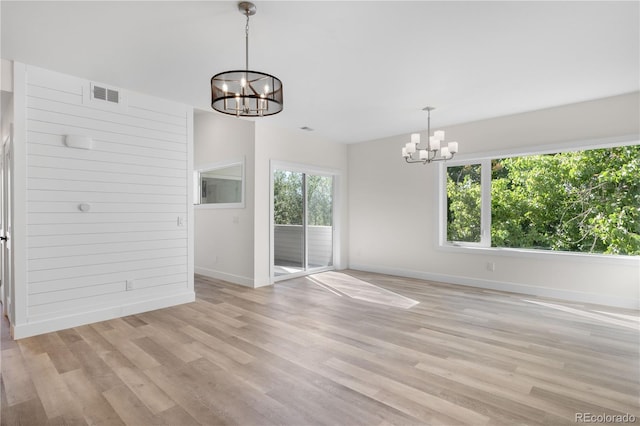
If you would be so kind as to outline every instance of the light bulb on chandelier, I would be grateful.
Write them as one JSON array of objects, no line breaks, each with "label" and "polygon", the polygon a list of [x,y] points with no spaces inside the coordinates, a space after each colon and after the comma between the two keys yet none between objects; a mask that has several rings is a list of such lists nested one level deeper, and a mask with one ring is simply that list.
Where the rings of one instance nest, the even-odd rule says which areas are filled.
[{"label": "light bulb on chandelier", "polygon": [[435,131],[431,137],[430,122],[430,112],[436,108],[427,105],[423,110],[428,112],[428,128],[427,130],[428,142],[425,147],[420,147],[420,133],[415,133],[411,134],[411,140],[402,149],[402,157],[409,163],[418,163],[427,164],[433,162],[450,160],[458,151],[458,142],[448,142],[446,146],[442,146],[445,138],[445,132],[441,130]]}]

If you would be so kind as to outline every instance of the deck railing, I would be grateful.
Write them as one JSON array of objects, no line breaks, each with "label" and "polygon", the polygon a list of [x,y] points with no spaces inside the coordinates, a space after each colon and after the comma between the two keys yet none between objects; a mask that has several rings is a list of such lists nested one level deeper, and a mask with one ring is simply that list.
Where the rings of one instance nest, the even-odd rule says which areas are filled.
[{"label": "deck railing", "polygon": [[[303,261],[303,227],[300,225],[275,225],[274,240],[274,261],[276,265],[291,265],[293,266],[302,265]],[[333,252],[333,246],[332,242],[333,230],[332,226],[308,226],[308,256],[309,266],[326,266],[332,264]]]}]

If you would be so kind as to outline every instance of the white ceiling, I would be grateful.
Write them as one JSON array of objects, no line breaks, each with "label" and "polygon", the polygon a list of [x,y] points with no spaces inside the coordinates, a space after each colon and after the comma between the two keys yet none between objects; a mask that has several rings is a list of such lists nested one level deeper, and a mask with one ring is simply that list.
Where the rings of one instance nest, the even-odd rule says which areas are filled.
[{"label": "white ceiling", "polygon": [[[256,1],[258,12],[251,20],[250,45],[250,68],[276,75],[284,82],[285,111],[273,117],[261,118],[276,126],[289,128],[312,127],[317,134],[336,141],[350,143],[417,131],[426,127],[426,115],[420,110],[428,104],[439,108],[431,114],[434,127],[510,114],[636,91],[640,87],[639,2],[496,2],[360,1],[350,2]],[[209,81],[213,73],[244,67],[244,18],[237,10],[236,2],[178,1],[109,2],[1,1],[1,57],[10,59],[210,109]]]}]

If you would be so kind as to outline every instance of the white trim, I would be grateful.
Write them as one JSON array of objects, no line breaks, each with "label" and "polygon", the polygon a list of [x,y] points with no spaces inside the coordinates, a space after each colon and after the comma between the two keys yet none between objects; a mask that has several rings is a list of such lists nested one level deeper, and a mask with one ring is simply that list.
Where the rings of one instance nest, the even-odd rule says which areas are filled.
[{"label": "white trim", "polygon": [[275,284],[275,268],[274,261],[275,263],[274,250],[275,243],[274,218],[274,172],[276,167],[273,160],[270,160],[269,173],[269,247],[269,273],[268,280],[269,284]]},{"label": "white trim", "polygon": [[26,164],[27,160],[27,116],[26,95],[29,68],[24,64],[14,61],[13,86],[14,118],[12,156],[12,195],[13,199],[12,206],[12,229],[11,236],[13,240],[12,246],[13,266],[12,272],[13,276],[13,315],[12,324],[16,326],[27,321],[27,295],[28,271],[27,248],[27,224],[26,220],[27,204],[26,198],[27,190]]},{"label": "white trim", "polygon": [[264,287],[269,286],[274,284],[275,283],[268,279],[256,279],[255,278],[253,287],[256,288]]},{"label": "white trim", "polygon": [[195,266],[195,274],[201,275],[205,277],[212,278],[247,287],[254,288],[254,280],[251,278],[219,271],[207,268]]},{"label": "white trim", "polygon": [[476,153],[466,154],[456,154],[456,158],[446,162],[446,166],[451,166],[464,165],[471,161],[489,160],[499,158],[505,158],[517,156],[522,156],[548,154],[577,151],[591,149],[607,148],[640,144],[640,135],[635,134],[621,136],[583,140],[576,140],[551,144],[524,146],[505,150],[494,150]]},{"label": "white trim", "polygon": [[[309,256],[308,219],[308,176],[305,172],[302,175],[302,183],[303,207],[302,228],[303,250],[303,265],[307,268],[309,264]],[[275,224],[271,224],[274,229],[274,237],[275,235]],[[333,210],[333,204],[332,207]],[[333,246],[333,240],[332,243]],[[333,254],[333,248],[332,251]]]},{"label": "white trim", "polygon": [[350,269],[383,274],[438,282],[513,293],[558,299],[571,302],[596,304],[635,310],[640,309],[640,299],[632,299],[597,293],[591,293],[543,287],[506,282],[434,273],[364,264],[351,264]]},{"label": "white trim", "polygon": [[444,245],[447,240],[447,228],[446,224],[447,218],[447,193],[446,189],[447,179],[447,169],[444,162],[438,163],[438,189],[435,194],[436,198],[436,204],[438,207],[438,219],[435,225],[437,229],[436,235],[438,235],[436,248]]},{"label": "white trim", "polygon": [[333,209],[332,213],[333,229],[333,261],[332,263],[333,269],[339,269],[343,268],[341,260],[342,248],[341,239],[342,225],[341,216],[342,218],[343,208],[341,202],[341,194],[340,189],[343,177],[341,173],[333,174]]},{"label": "white trim", "polygon": [[194,160],[194,123],[193,108],[187,106],[186,118],[187,134],[187,168],[186,172],[187,180],[187,201],[186,199],[187,209],[187,266],[188,270],[187,279],[187,284],[189,291],[194,292],[194,274],[195,252],[195,216],[193,202],[193,181],[189,176],[193,176]]},{"label": "white trim", "polygon": [[[490,184],[491,182],[491,160],[486,159],[481,162],[481,225],[481,236],[480,247],[491,247],[491,207],[492,205]],[[484,187],[486,181],[490,185]]]},{"label": "white trim", "polygon": [[537,249],[527,249],[500,247],[474,247],[467,245],[455,245],[450,243],[446,243],[437,248],[439,251],[457,253],[464,253],[480,255],[485,255],[505,257],[512,257],[547,260],[553,257],[558,260],[558,256],[562,256],[573,261],[583,262],[592,264],[595,263],[606,264],[618,266],[632,266],[637,265],[640,269],[640,256],[612,255],[593,253],[586,253],[562,251],[557,251]]},{"label": "white trim", "polygon": [[275,168],[281,169],[285,169],[289,171],[310,174],[321,176],[337,176],[342,175],[342,171],[338,169],[326,168],[317,166],[291,162],[276,160],[270,160],[272,170]]},{"label": "white trim", "polygon": [[13,65],[12,61],[5,59],[0,59],[0,90],[5,92],[12,93],[13,91]]},{"label": "white trim", "polygon": [[186,303],[190,303],[195,301],[195,294],[192,290],[161,297],[155,299],[92,311],[55,318],[49,318],[38,321],[21,324],[16,324],[13,328],[13,335],[14,339],[24,338],[36,335],[93,323],[164,308]]}]

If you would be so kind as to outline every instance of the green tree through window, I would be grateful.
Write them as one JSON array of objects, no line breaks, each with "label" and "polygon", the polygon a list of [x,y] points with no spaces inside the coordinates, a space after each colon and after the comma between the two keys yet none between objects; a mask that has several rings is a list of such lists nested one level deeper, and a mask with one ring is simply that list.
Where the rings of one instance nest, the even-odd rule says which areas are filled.
[{"label": "green tree through window", "polygon": [[274,183],[274,223],[280,225],[303,225],[303,174],[299,173],[281,170],[276,170],[273,177]]},{"label": "green tree through window", "polygon": [[[294,172],[283,170],[275,170],[274,175],[274,220],[277,225],[302,225],[304,212],[303,193],[303,173]],[[333,177],[314,175],[306,175],[308,210],[308,225],[327,226],[332,226],[333,192]]]},{"label": "green tree through window", "polygon": [[447,233],[449,241],[464,242],[480,242],[481,238],[481,165],[477,164],[447,167]]},{"label": "green tree through window", "polygon": [[[495,159],[491,161],[491,246],[498,247],[527,248],[592,253],[640,255],[640,145],[551,154]],[[447,231],[449,241],[473,241],[481,223],[475,202],[480,200],[481,182],[461,172],[466,166],[447,167],[447,194],[448,204]]]}]

